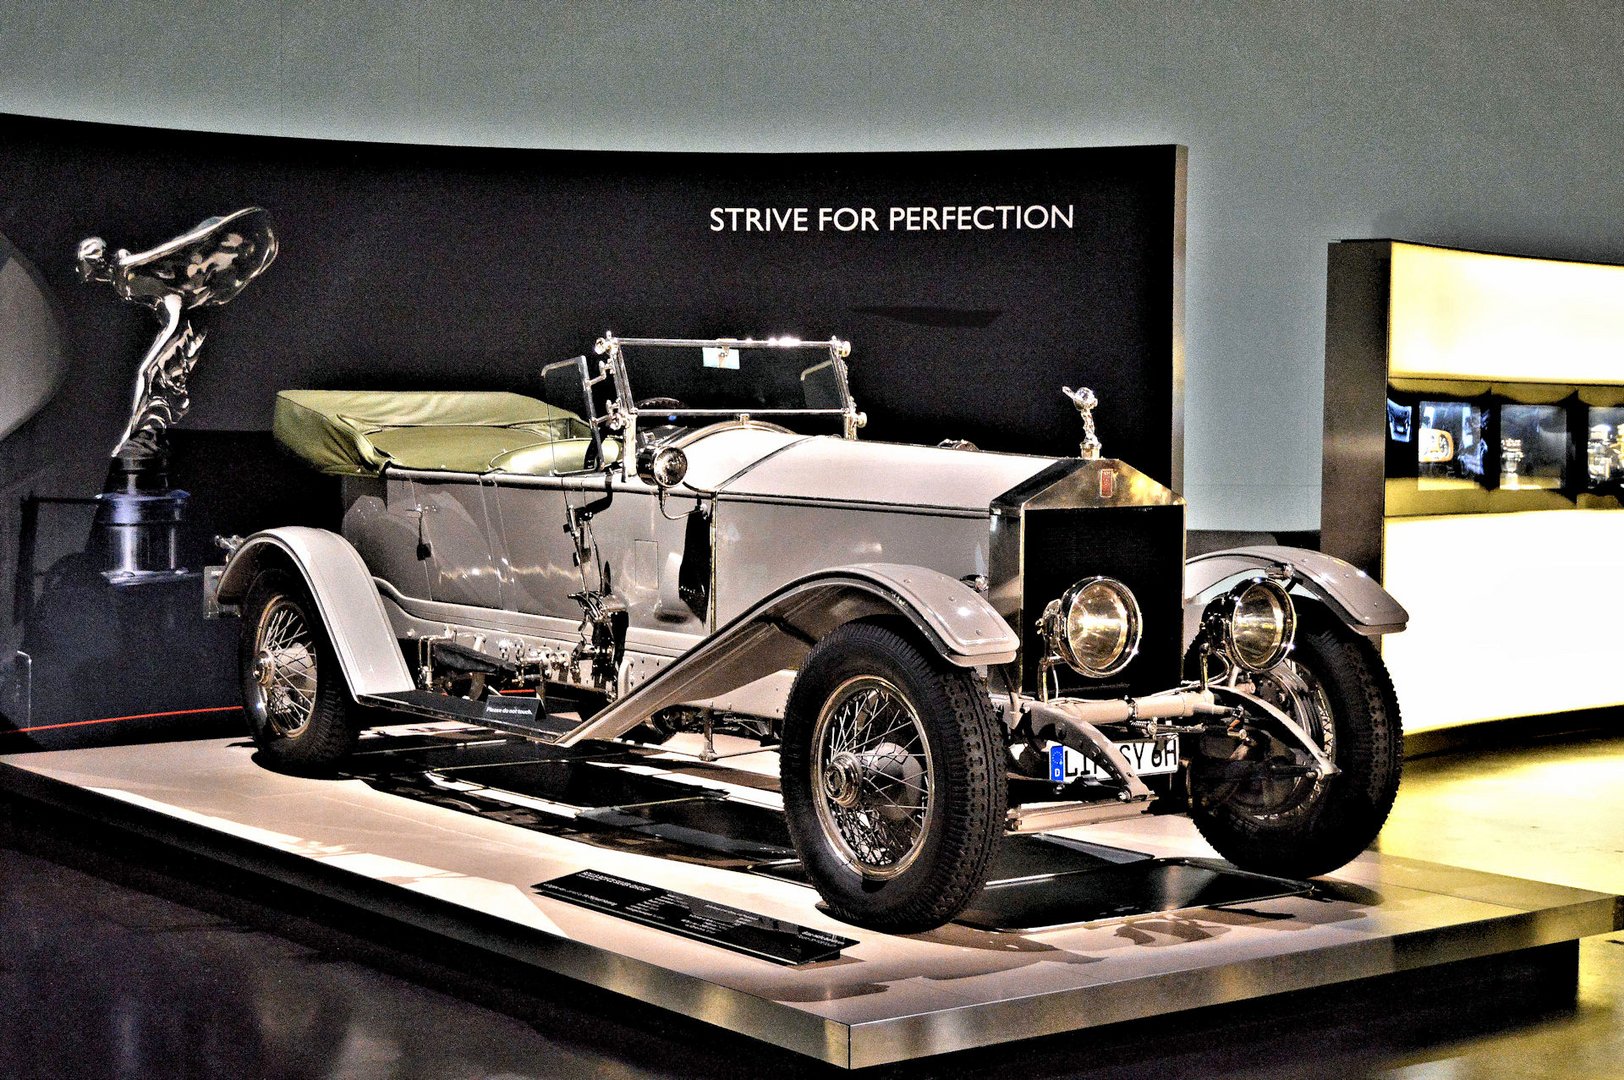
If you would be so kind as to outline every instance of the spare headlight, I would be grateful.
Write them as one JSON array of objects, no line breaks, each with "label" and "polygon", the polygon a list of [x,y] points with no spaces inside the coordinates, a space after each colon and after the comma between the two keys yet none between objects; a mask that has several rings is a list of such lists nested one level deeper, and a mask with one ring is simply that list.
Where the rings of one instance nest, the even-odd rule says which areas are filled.
[{"label": "spare headlight", "polygon": [[1293,642],[1295,627],[1294,606],[1286,589],[1275,581],[1261,578],[1239,584],[1217,602],[1213,610],[1220,623],[1219,631],[1225,650],[1233,661],[1249,671],[1260,672],[1276,666],[1287,654]]},{"label": "spare headlight", "polygon": [[678,485],[685,479],[688,468],[688,460],[683,450],[670,446],[657,449],[651,446],[645,446],[636,455],[636,473],[645,482],[662,489]]},{"label": "spare headlight", "polygon": [[1049,647],[1077,672],[1095,678],[1103,678],[1122,670],[1136,655],[1141,639],[1142,626],[1140,609],[1131,591],[1119,581],[1104,576],[1080,580],[1045,609],[1041,629]]}]

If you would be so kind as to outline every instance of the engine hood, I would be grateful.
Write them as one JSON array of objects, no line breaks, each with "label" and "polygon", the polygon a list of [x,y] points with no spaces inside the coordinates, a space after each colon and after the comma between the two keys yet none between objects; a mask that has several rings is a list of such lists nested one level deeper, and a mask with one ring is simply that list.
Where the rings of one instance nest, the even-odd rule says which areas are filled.
[{"label": "engine hood", "polygon": [[1054,458],[846,440],[831,436],[818,436],[785,443],[746,466],[719,487],[728,496],[801,501],[833,501],[894,506],[912,506],[987,513],[995,498],[1056,464]]}]

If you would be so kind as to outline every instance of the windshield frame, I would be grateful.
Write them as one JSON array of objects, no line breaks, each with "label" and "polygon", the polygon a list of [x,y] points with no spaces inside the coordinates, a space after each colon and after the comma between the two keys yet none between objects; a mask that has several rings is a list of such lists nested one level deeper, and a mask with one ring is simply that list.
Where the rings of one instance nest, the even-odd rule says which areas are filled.
[{"label": "windshield frame", "polygon": [[[807,341],[792,337],[688,339],[674,338],[629,338],[606,333],[594,344],[594,352],[601,357],[597,377],[590,377],[584,358],[580,358],[584,395],[592,415],[588,418],[594,429],[605,428],[622,436],[628,446],[636,446],[639,413],[623,348],[628,347],[746,350],[822,350],[828,357],[822,364],[812,364],[801,371],[802,375],[827,365],[832,367],[841,405],[836,408],[771,408],[705,407],[661,408],[655,411],[660,417],[683,417],[747,419],[800,416],[825,416],[841,420],[841,437],[853,441],[866,420],[852,397],[845,358],[850,354],[850,343],[837,338]],[[606,379],[612,382],[613,392],[603,416],[597,416],[591,389]]]}]

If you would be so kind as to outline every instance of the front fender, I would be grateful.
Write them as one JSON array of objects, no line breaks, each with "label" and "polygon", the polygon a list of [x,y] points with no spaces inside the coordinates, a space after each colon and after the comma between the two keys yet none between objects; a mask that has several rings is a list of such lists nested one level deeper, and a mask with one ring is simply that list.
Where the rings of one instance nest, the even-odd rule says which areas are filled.
[{"label": "front fender", "polygon": [[1228,578],[1261,570],[1287,575],[1293,584],[1322,601],[1328,609],[1354,631],[1372,637],[1404,630],[1409,614],[1377,581],[1345,561],[1314,550],[1275,545],[1262,545],[1215,551],[1187,560],[1185,579],[1185,646],[1193,640],[1203,607],[1202,594]]},{"label": "front fender", "polygon": [[840,597],[840,604],[830,604],[829,615],[834,618],[818,636],[851,619],[839,616],[847,609],[870,608],[867,615],[895,613],[906,616],[929,639],[943,657],[956,665],[969,667],[1002,664],[1013,660],[1020,646],[1019,639],[987,599],[964,582],[938,571],[904,564],[867,563],[850,565],[812,575],[786,588],[794,589],[802,583],[812,586],[811,595],[823,591],[832,599]]},{"label": "front fender", "polygon": [[947,662],[966,667],[1005,664],[1014,659],[1019,647],[1018,638],[985,598],[965,584],[941,572],[915,566],[869,563],[832,568],[797,579],[769,595],[561,739],[564,746],[588,738],[613,739],[666,707],[713,698],[784,669],[797,667],[815,643],[840,625],[874,616],[900,616],[907,619]]},{"label": "front fender", "polygon": [[353,697],[411,691],[415,686],[368,568],[352,545],[338,534],[323,529],[291,526],[262,531],[247,538],[228,559],[218,586],[218,597],[223,604],[240,605],[259,573],[272,566],[290,567],[305,580]]}]

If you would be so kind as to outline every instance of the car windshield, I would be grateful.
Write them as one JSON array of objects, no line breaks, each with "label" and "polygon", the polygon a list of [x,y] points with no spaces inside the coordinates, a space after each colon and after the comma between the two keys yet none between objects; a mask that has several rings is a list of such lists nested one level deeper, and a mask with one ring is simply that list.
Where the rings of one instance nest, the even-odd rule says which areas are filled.
[{"label": "car windshield", "polygon": [[[641,418],[638,426],[671,425],[693,426],[743,414],[798,428],[805,424],[826,431],[854,414],[843,360],[850,347],[837,340],[803,342],[794,338],[746,339],[645,339],[604,337],[596,346],[612,385],[601,386],[600,394],[617,402],[621,413],[635,411]],[[607,398],[599,396],[605,407],[593,411],[601,417],[609,412]]]},{"label": "car windshield", "polygon": [[846,405],[843,379],[826,340],[805,346],[774,341],[766,347],[744,341],[650,346],[633,341],[621,342],[629,393],[639,413],[665,413],[682,408],[724,414],[827,413],[837,417]]}]

